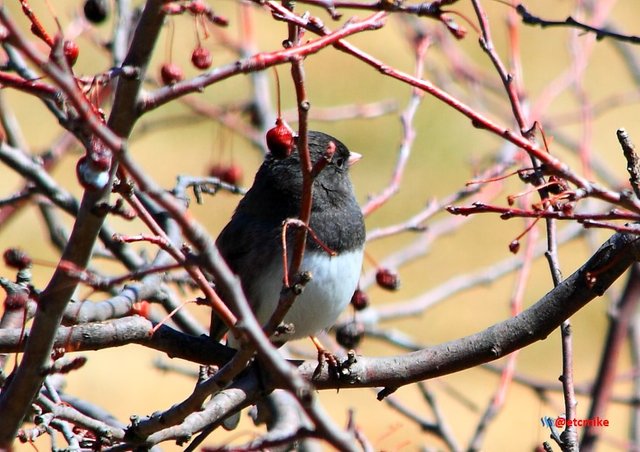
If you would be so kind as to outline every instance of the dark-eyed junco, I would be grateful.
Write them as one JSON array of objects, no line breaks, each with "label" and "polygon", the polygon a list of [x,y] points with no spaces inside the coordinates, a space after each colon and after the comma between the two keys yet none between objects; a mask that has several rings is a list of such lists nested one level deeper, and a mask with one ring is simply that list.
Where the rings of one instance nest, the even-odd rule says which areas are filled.
[{"label": "dark-eyed junco", "polygon": [[[325,246],[336,253],[333,257],[308,234],[301,271],[310,271],[312,278],[285,317],[284,322],[293,326],[294,331],[285,337],[278,336],[277,343],[312,335],[332,325],[349,302],[357,286],[362,264],[365,229],[363,217],[355,198],[349,175],[349,166],[361,156],[350,152],[342,142],[324,133],[309,131],[308,143],[312,164],[322,159],[331,143],[335,144],[335,151],[330,161],[314,179],[310,226],[317,237]],[[301,205],[302,179],[299,155],[295,146],[290,156],[281,159],[268,154],[256,175],[252,186],[240,202],[231,220],[221,232],[216,243],[227,264],[239,276],[245,293],[260,323],[265,324],[276,308],[283,283],[283,265],[281,237],[284,219],[298,218]],[[218,340],[225,331],[212,316],[211,336]],[[290,255],[295,234],[290,228],[288,249]]]}]

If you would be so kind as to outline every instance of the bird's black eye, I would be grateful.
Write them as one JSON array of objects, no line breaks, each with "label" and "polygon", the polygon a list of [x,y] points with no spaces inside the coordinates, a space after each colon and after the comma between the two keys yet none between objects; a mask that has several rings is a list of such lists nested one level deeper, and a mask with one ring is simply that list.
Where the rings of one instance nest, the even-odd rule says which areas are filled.
[{"label": "bird's black eye", "polygon": [[340,157],[335,160],[335,165],[339,168],[343,168],[343,167],[345,163],[345,159],[341,157]]}]

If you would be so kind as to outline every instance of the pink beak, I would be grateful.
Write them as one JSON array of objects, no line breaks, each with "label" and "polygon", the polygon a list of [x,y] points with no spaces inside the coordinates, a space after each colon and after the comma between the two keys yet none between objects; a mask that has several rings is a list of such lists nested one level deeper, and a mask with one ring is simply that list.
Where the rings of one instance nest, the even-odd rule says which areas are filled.
[{"label": "pink beak", "polygon": [[357,162],[362,158],[362,155],[358,153],[354,152],[350,152],[350,154],[348,160],[348,166],[351,166]]}]

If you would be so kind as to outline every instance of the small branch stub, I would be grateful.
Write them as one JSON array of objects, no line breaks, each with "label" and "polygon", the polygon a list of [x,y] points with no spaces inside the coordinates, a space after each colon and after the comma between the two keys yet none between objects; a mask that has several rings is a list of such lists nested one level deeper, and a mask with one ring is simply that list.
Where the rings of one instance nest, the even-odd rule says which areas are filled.
[{"label": "small branch stub", "polygon": [[625,129],[621,128],[617,130],[617,136],[627,162],[627,170],[630,176],[629,180],[632,188],[636,196],[640,199],[640,160],[635,150],[635,147]]}]

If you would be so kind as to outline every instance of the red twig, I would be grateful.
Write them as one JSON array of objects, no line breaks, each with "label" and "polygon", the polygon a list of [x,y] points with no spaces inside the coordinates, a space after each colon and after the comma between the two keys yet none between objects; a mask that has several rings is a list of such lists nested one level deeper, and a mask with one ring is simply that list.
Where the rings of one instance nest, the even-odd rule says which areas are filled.
[{"label": "red twig", "polygon": [[[485,116],[427,80],[423,80],[404,72],[395,69],[344,40],[339,40],[333,43],[338,48],[361,60],[386,75],[420,89],[440,100],[458,111],[470,119],[475,127],[486,130],[512,143],[543,163],[549,172],[567,180],[578,186],[580,190],[576,194],[576,199],[594,197],[614,204],[618,204],[632,211],[640,212],[640,201],[627,197],[616,191],[608,189],[577,174],[564,162],[548,153],[546,149],[535,144],[519,134]],[[273,2],[269,2],[268,6],[282,14],[284,20],[292,21],[314,32],[325,36],[331,33],[327,28],[316,23],[311,23],[289,13]]]},{"label": "red twig", "polygon": [[[362,209],[363,215],[367,216],[387,202],[399,189],[404,175],[404,171],[408,162],[413,144],[415,140],[416,134],[413,124],[413,120],[424,95],[419,89],[413,89],[409,104],[403,112],[401,118],[403,129],[403,136],[399,151],[397,160],[390,183],[380,194],[372,197]],[[416,77],[422,78],[424,67],[424,59],[428,48],[431,42],[427,34],[415,43],[416,68],[415,69]]]},{"label": "red twig", "polygon": [[51,48],[53,48],[55,43],[54,39],[50,36],[44,28],[40,21],[32,10],[30,6],[26,0],[20,0],[22,10],[27,17],[31,23],[31,30],[33,34],[42,40]]},{"label": "red twig", "polygon": [[15,74],[4,72],[0,72],[0,84],[2,88],[7,87],[11,87],[39,97],[54,100],[58,100],[60,93],[58,89],[48,84],[35,80],[27,80]]},{"label": "red twig", "polygon": [[619,220],[640,221],[640,215],[633,212],[617,209],[613,209],[606,213],[578,213],[550,210],[526,209],[528,210],[511,207],[504,207],[492,205],[488,205],[480,202],[474,202],[471,207],[467,207],[447,206],[446,208],[449,213],[456,215],[464,215],[464,216],[482,213],[495,213],[500,214],[500,218],[506,220],[516,217],[531,218],[551,218],[561,220],[576,220],[584,222],[598,220]]},{"label": "red twig", "polygon": [[293,218],[288,218],[283,224],[281,236],[281,241],[283,249],[282,258],[283,256],[284,282],[284,286],[290,288],[289,269],[288,261],[289,262],[287,246],[288,241],[287,238],[287,231],[290,226],[294,226],[298,228],[303,228],[310,234],[312,239],[330,256],[335,256],[336,252],[327,247],[319,238],[310,226],[301,220]]},{"label": "red twig", "polygon": [[386,13],[377,13],[361,21],[354,21],[347,24],[341,29],[315,40],[302,44],[278,51],[259,53],[250,57],[216,69],[189,80],[179,82],[169,87],[162,88],[141,100],[139,110],[141,114],[158,107],[172,100],[189,93],[200,92],[207,86],[238,74],[260,71],[272,66],[286,63],[316,53],[324,48],[334,44],[344,38],[363,31],[377,29],[383,26],[386,17]]},{"label": "red twig", "polygon": [[115,241],[123,243],[148,242],[156,245],[166,250],[170,249],[170,246],[166,237],[146,234],[130,235],[115,234],[113,238]]},{"label": "red twig", "polygon": [[162,246],[179,263],[183,265],[185,269],[197,284],[202,291],[212,307],[229,328],[233,329],[236,322],[236,317],[213,289],[200,269],[186,260],[186,256],[172,244],[170,239],[145,208],[135,195],[126,196],[127,200],[138,215],[156,236],[141,236],[143,239],[152,241]]}]

